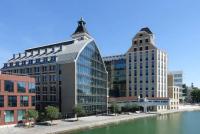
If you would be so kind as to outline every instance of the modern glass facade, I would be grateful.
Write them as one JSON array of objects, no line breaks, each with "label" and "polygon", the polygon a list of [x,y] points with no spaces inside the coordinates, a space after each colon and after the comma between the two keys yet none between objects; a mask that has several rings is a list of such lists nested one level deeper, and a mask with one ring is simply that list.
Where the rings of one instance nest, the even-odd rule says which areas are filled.
[{"label": "modern glass facade", "polygon": [[77,99],[78,104],[81,104],[87,113],[101,112],[106,111],[107,107],[107,73],[105,69],[104,64],[101,57],[99,52],[94,42],[90,42],[84,49],[80,54],[77,61]]},{"label": "modern glass facade", "polygon": [[106,70],[108,71],[108,81],[109,93],[109,97],[125,97],[126,95],[126,60],[124,55],[120,55],[118,56],[114,56],[106,57],[104,58],[104,62],[106,66]]}]

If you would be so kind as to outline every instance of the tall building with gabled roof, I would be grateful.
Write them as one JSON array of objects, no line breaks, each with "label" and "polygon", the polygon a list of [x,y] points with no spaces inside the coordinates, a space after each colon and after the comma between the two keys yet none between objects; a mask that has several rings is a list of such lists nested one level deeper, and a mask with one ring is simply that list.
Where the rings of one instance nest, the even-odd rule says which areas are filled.
[{"label": "tall building with gabled roof", "polygon": [[[126,60],[127,58],[126,67],[126,74],[127,80],[126,78],[127,93],[126,91],[127,96],[137,97],[144,98],[144,97],[149,98],[166,98],[168,97],[167,86],[167,53],[157,48],[155,42],[154,35],[149,28],[145,27],[146,28],[143,28],[136,34],[132,40],[132,45],[126,54]],[[158,106],[157,109],[158,110],[166,109],[168,107],[164,106]]]},{"label": "tall building with gabled roof", "polygon": [[18,73],[23,74],[27,74],[35,77],[36,81],[36,107],[38,110],[43,109],[48,105],[53,105],[59,107],[62,114],[72,113],[75,106],[81,104],[87,113],[104,112],[107,110],[107,74],[103,60],[94,39],[90,36],[85,26],[86,25],[85,21],[81,18],[78,22],[78,27],[72,35],[72,40],[56,43],[29,49],[25,50],[25,52],[17,54],[14,54],[12,58],[6,62],[1,70],[3,72],[7,72],[13,74]]}]

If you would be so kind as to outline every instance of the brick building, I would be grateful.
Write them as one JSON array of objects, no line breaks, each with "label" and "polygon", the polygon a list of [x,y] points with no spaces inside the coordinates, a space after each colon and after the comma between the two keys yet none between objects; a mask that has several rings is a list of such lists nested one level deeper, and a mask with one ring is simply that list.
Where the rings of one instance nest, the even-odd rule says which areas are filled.
[{"label": "brick building", "polygon": [[25,114],[28,109],[35,109],[35,79],[27,76],[23,76],[4,74],[0,74],[0,125],[13,124],[15,124],[22,120]]}]

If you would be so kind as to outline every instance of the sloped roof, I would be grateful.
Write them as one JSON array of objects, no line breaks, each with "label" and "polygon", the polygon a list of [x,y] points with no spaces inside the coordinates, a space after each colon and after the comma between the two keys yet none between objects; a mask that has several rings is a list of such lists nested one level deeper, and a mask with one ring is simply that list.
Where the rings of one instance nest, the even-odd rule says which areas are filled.
[{"label": "sloped roof", "polygon": [[147,27],[142,28],[140,31],[144,31],[150,34],[153,34],[149,28]]}]

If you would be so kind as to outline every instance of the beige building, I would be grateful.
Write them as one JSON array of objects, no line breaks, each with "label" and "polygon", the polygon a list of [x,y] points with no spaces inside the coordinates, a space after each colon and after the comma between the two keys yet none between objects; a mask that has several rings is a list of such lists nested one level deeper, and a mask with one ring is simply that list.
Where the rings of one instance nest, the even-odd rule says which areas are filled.
[{"label": "beige building", "polygon": [[174,78],[173,74],[168,74],[168,96],[170,99],[170,103],[168,109],[172,110],[173,109],[179,109],[179,87],[178,86],[174,86]]},{"label": "beige building", "polygon": [[[166,98],[168,97],[167,86],[167,53],[164,52],[157,48],[155,42],[154,35],[150,30],[149,28],[142,28],[135,36],[132,40],[132,45],[131,47],[126,54],[126,69],[127,79],[126,84],[127,90],[126,95],[128,96],[144,98],[144,97],[149,98]],[[167,106],[158,106],[153,108],[156,110],[163,110],[167,109]]]}]

